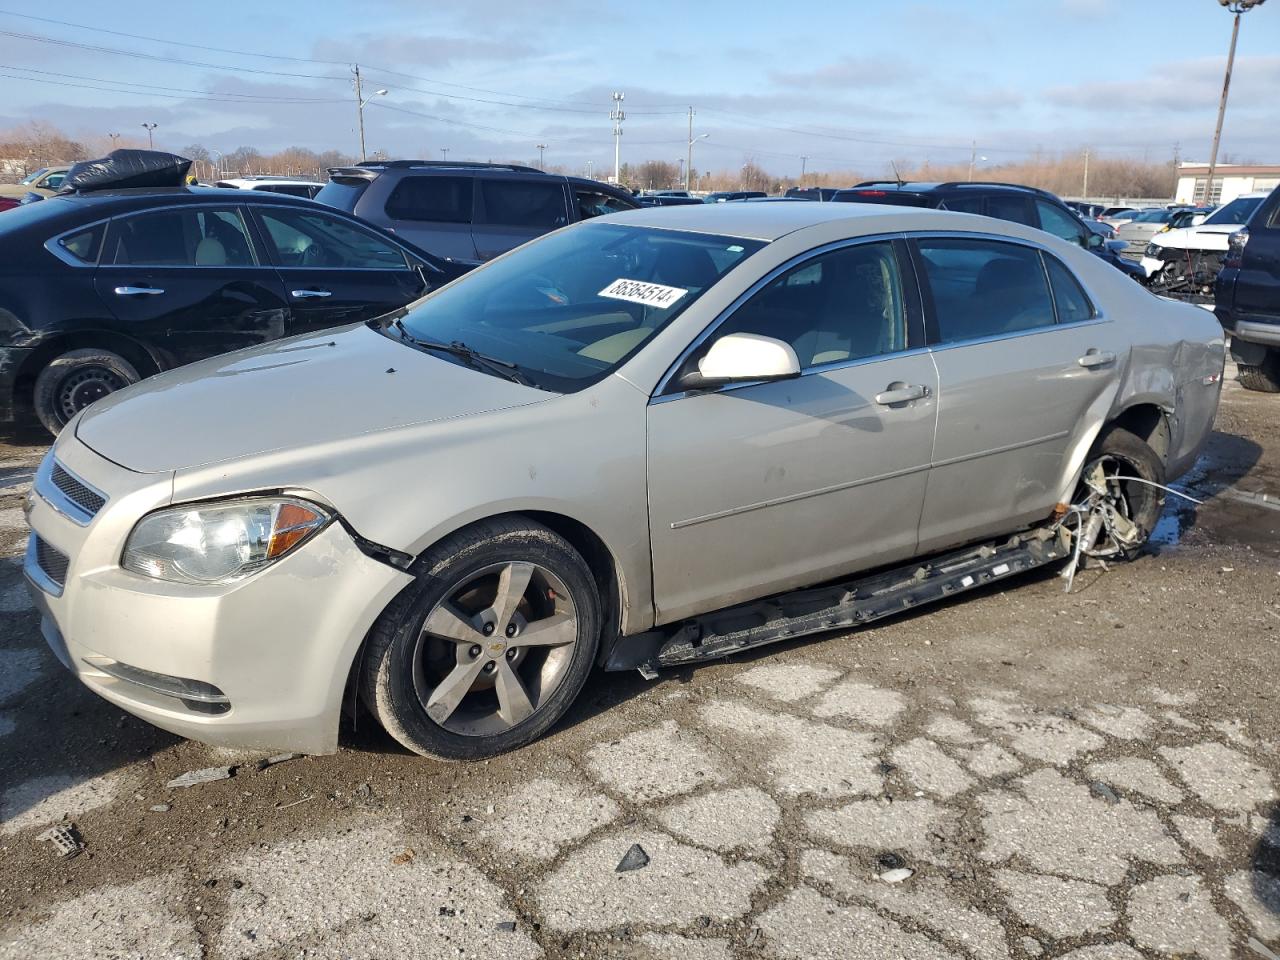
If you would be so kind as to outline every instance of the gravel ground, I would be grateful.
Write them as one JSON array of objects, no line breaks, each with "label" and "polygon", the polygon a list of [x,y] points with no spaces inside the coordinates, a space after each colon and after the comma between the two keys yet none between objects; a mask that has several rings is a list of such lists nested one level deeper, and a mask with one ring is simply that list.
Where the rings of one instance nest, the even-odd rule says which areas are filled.
[{"label": "gravel ground", "polygon": [[[1080,574],[1073,594],[1050,572],[859,632],[794,643],[647,682],[636,675],[599,675],[555,734],[523,751],[477,765],[445,765],[410,756],[368,723],[345,733],[341,753],[256,768],[257,755],[231,753],[176,739],[120,712],[76,685],[44,648],[20,578],[21,500],[41,449],[17,439],[0,450],[0,650],[0,958],[459,958],[996,958],[1273,957],[1280,952],[1280,718],[1274,681],[1280,635],[1280,510],[1260,504],[1258,494],[1280,495],[1280,398],[1246,392],[1227,383],[1216,436],[1184,488],[1208,502],[1169,508],[1154,548],[1131,565]],[[88,847],[63,862],[38,835],[58,821],[73,822]],[[233,764],[233,778],[183,789],[164,786],[183,771]],[[636,843],[649,862],[627,873],[614,869]]]}]

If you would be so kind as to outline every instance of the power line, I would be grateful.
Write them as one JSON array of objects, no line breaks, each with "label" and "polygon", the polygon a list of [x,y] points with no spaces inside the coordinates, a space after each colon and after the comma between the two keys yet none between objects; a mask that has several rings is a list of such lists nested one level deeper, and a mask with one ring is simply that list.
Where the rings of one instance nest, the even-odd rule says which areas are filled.
[{"label": "power line", "polygon": [[[150,90],[133,90],[56,80],[0,72],[0,76],[11,79],[46,85],[84,89],[123,94],[202,102],[235,103],[243,104],[252,103],[262,104],[275,103],[286,104],[343,102],[338,100],[254,100],[250,101],[228,97],[199,96],[188,94],[168,94]],[[0,66],[0,70],[15,69]]]},{"label": "power line", "polygon": [[232,92],[221,92],[183,88],[176,88],[169,85],[158,85],[64,73],[20,66],[0,64],[0,69],[5,69],[50,76],[130,87],[138,87],[157,90],[185,92],[202,96],[224,98],[233,98],[247,102],[272,102],[327,103],[340,102],[334,98],[282,97],[258,94],[244,94]]}]

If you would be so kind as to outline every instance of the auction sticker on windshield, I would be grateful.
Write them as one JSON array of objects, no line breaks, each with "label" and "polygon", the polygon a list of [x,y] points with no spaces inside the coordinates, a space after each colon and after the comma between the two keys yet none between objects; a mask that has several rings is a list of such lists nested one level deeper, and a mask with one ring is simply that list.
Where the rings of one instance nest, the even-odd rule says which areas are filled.
[{"label": "auction sticker on windshield", "polygon": [[599,292],[598,296],[627,301],[664,309],[671,306],[688,293],[687,289],[677,288],[648,282],[619,278]]}]

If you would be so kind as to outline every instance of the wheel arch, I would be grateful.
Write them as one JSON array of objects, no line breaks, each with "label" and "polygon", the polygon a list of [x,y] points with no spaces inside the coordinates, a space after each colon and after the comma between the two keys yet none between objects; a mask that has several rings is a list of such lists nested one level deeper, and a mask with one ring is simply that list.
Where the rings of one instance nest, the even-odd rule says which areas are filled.
[{"label": "wheel arch", "polygon": [[51,361],[71,350],[90,348],[104,349],[122,356],[145,378],[169,367],[162,353],[129,336],[109,330],[78,330],[73,332],[60,333],[41,340],[24,360],[16,374],[14,384],[14,401],[26,414],[33,411],[33,390],[40,371]]}]

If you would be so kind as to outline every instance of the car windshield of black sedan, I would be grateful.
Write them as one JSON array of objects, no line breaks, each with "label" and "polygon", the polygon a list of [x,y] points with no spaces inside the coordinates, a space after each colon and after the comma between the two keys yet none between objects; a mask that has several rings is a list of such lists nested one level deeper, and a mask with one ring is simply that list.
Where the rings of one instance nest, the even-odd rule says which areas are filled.
[{"label": "car windshield of black sedan", "polygon": [[576,391],[606,376],[745,258],[765,245],[758,241],[685,232],[594,223],[550,235],[523,247],[430,296],[402,317],[403,328],[415,339],[441,344],[462,343],[479,354],[511,364],[541,388],[564,392]]}]

